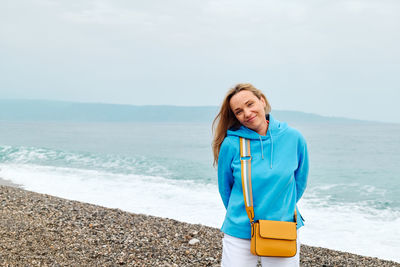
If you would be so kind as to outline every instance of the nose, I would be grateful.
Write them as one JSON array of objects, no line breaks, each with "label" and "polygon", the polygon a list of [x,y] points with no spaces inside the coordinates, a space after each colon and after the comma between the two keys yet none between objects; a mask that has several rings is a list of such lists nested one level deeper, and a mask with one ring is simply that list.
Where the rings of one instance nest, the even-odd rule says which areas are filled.
[{"label": "nose", "polygon": [[245,117],[249,117],[251,114],[250,110],[246,109],[244,109],[244,113]]}]

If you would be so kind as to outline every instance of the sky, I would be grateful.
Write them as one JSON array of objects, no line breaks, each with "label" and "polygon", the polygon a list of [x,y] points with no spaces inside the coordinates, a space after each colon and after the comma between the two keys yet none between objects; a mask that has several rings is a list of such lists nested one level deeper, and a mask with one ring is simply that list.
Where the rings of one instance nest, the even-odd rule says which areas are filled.
[{"label": "sky", "polygon": [[145,105],[210,106],[220,105],[228,89],[240,82],[250,82],[265,93],[273,109],[303,111],[322,115],[400,123],[400,52],[400,0],[287,0],[283,1],[235,0],[149,0],[145,1],[119,0],[1,0],[0,5],[0,99],[20,98]]}]

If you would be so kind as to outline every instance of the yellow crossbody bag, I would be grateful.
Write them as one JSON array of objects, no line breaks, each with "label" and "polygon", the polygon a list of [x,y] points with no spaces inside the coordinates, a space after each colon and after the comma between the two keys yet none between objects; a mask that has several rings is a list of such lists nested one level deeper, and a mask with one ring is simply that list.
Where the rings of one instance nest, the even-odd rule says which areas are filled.
[{"label": "yellow crossbody bag", "polygon": [[294,215],[295,222],[263,220],[254,221],[254,212],[251,182],[251,163],[250,140],[240,137],[240,149],[241,171],[242,185],[245,205],[247,214],[250,220],[251,226],[251,253],[259,256],[282,257],[292,257],[296,255],[297,249],[297,215],[295,210]]}]

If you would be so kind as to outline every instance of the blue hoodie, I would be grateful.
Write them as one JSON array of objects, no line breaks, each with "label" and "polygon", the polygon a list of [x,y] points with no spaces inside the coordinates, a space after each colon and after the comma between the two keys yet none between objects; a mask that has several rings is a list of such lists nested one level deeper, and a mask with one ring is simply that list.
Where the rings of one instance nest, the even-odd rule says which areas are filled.
[{"label": "blue hoodie", "polygon": [[[290,127],[285,123],[279,122],[269,115],[269,126],[266,136],[260,135],[256,132],[243,126],[236,130],[230,129],[220,148],[218,164],[218,187],[224,205],[227,211],[223,225],[221,229],[224,233],[235,237],[247,239],[251,239],[251,231],[250,222],[245,209],[242,187],[239,137],[250,139],[251,154],[252,158],[251,165],[251,175],[255,220],[262,219],[284,221],[294,221],[293,216],[297,203],[305,191],[308,173],[308,157],[305,139],[298,131]],[[297,229],[304,225],[301,215],[297,209]]]}]

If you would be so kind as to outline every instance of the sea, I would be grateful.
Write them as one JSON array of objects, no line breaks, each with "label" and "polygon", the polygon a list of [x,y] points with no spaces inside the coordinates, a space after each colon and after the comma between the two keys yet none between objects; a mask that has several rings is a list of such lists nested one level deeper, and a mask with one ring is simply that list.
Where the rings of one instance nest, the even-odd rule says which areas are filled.
[{"label": "sea", "polygon": [[[170,218],[181,221],[220,228],[224,219],[225,211],[217,189],[217,171],[212,165],[213,160],[211,146],[212,135],[210,123],[186,123],[82,122],[34,122],[0,121],[0,177],[19,185],[24,189],[127,211]],[[389,124],[373,122],[337,122],[333,123],[313,122],[293,122],[291,126],[300,130],[307,140],[310,160],[310,170],[307,190],[298,205],[306,222],[300,233],[302,243],[400,262],[400,124]]]}]

